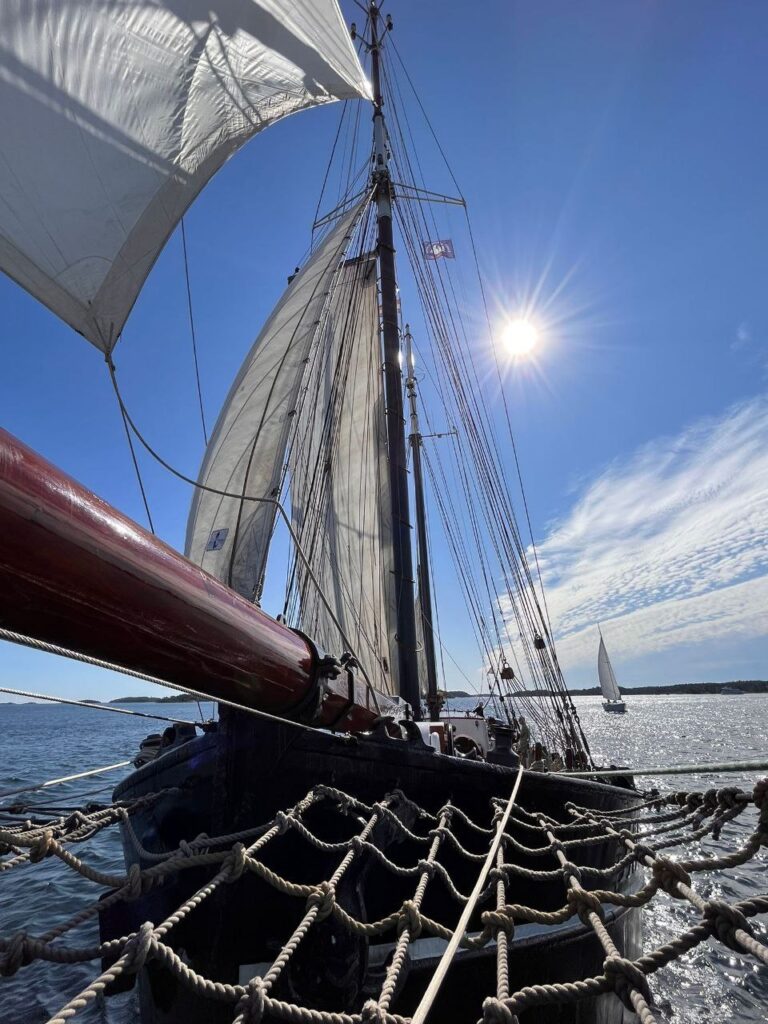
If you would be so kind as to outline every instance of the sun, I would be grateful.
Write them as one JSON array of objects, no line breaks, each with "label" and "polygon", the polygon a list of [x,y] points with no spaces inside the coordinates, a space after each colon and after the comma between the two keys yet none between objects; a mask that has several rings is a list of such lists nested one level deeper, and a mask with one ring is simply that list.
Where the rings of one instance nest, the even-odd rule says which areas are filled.
[{"label": "sun", "polygon": [[537,346],[539,342],[539,333],[536,327],[530,320],[523,318],[518,318],[507,323],[503,330],[503,341],[510,354],[516,357],[529,355]]}]

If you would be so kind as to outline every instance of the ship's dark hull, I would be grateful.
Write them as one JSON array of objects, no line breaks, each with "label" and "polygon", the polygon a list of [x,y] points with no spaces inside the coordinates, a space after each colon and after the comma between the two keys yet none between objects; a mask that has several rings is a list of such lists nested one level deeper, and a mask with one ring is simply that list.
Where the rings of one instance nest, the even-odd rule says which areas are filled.
[{"label": "ship's dark hull", "polygon": [[[508,796],[517,771],[511,767],[441,756],[420,744],[388,739],[346,738],[279,725],[234,712],[224,712],[219,732],[198,738],[138,770],[115,790],[115,799],[127,799],[168,787],[181,787],[133,820],[141,844],[153,851],[170,850],[204,832],[209,835],[228,834],[260,824],[296,803],[315,785],[324,782],[372,804],[396,788],[432,813],[450,799],[475,820],[489,824],[489,798]],[[201,975],[230,983],[241,982],[273,960],[293,923],[291,902],[255,878],[243,878],[234,886],[223,886],[173,932],[172,942]],[[361,995],[379,989],[393,933],[371,941],[346,934],[332,919],[312,928],[282,984],[281,998],[308,1001],[322,1009],[359,1009]],[[573,980],[601,973],[604,955],[593,933],[574,917],[557,928],[518,924],[510,953],[510,990],[537,983]],[[140,976],[142,1024],[216,1024],[231,1021],[234,1007],[198,997],[163,969],[149,963]],[[518,794],[518,805],[564,820],[567,800],[606,811],[633,806],[638,796],[629,789],[527,771]],[[479,1019],[483,998],[495,993],[496,959],[493,943],[479,951],[460,951],[431,1018],[449,1023]],[[211,876],[196,869],[103,917],[104,938],[127,933],[149,918],[158,923]],[[378,920],[413,894],[414,878],[399,879],[370,864],[361,879],[350,873],[343,895],[348,910],[359,919]],[[412,945],[408,970],[393,1009],[401,1015],[413,1012],[445,944],[433,938],[418,938]],[[622,1021],[622,1006],[614,996],[605,996],[569,1007],[524,1013],[522,1022]],[[298,841],[283,847],[280,874],[310,884],[329,877],[340,859],[312,851]],[[535,882],[512,875],[506,901],[554,911],[565,903],[564,881]],[[636,955],[640,940],[638,912],[620,912],[607,918],[608,929],[624,955]],[[614,843],[568,848],[569,860],[603,868],[621,855]],[[454,925],[459,912],[438,883],[430,886],[423,910],[428,915]],[[459,891],[470,892],[480,865],[446,853],[450,873]],[[533,858],[519,863],[536,868],[556,866],[551,858]],[[636,883],[630,871],[614,883],[627,890]],[[124,835],[127,862],[140,860]],[[528,845],[542,845],[542,840],[533,833],[520,837]],[[411,860],[424,856],[423,847]]]}]

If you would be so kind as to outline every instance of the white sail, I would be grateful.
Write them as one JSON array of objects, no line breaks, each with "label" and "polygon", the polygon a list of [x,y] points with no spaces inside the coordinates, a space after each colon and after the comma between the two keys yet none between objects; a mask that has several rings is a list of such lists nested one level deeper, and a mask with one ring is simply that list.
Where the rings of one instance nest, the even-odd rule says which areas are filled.
[{"label": "white sail", "polygon": [[[201,486],[257,498],[275,498],[279,495],[291,425],[309,355],[331,287],[367,199],[341,218],[291,283],[247,356],[225,402],[207,448],[198,480]],[[262,579],[276,512],[273,505],[223,496],[200,489],[195,492],[189,516],[185,550],[188,557],[247,598],[253,600]]]},{"label": "white sail", "polygon": [[4,0],[0,7],[0,119],[3,155],[0,165],[0,268],[100,349],[110,351],[151,267],[180,218],[212,175],[250,137],[280,118],[304,108],[336,99],[367,96],[369,88],[335,0],[218,0],[214,5],[193,0]]},{"label": "white sail", "polygon": [[[375,260],[365,257],[348,263],[336,283],[322,341],[318,346],[308,378],[290,458],[291,498],[294,525],[335,616],[375,687],[384,692],[397,693],[396,609],[391,558],[391,514],[386,455],[386,424],[384,414]],[[311,582],[299,564],[300,627],[326,650],[336,653],[344,649],[344,640]]]},{"label": "white sail", "polygon": [[603,697],[607,700],[621,700],[621,695],[602,636],[601,635],[600,640],[598,656],[598,675]]}]

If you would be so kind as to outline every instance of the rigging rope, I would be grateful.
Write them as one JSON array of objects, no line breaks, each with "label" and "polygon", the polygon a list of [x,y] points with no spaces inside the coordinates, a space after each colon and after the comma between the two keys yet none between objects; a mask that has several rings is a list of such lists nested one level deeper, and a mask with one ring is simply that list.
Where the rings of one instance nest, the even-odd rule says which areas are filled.
[{"label": "rigging rope", "polygon": [[10,790],[0,792],[0,799],[18,795],[26,792],[30,792],[77,780],[132,765],[132,761],[128,760],[102,767],[88,770],[78,773],[46,781],[42,783],[33,785],[29,785]]},{"label": "rigging rope", "polygon": [[424,1024],[462,940],[469,927],[470,920],[482,895],[492,864],[498,853],[515,803],[523,776],[523,768],[521,764],[516,777],[512,791],[503,811],[498,817],[495,835],[483,865],[465,907],[449,941],[448,945],[412,1018],[412,1024]]},{"label": "rigging rope", "polygon": [[501,391],[508,431],[511,443],[519,486],[522,498],[542,599],[548,635],[557,672],[561,675],[554,644],[551,623],[535,540],[533,533],[526,493],[523,482],[515,439],[505,391],[503,385],[495,341],[489,313],[484,283],[480,267],[469,210],[460,187],[450,164],[409,73],[393,40],[392,46],[408,83],[453,183],[462,199],[472,252],[487,326],[493,349],[493,353]]},{"label": "rigging rope", "polygon": [[341,132],[349,106],[349,100],[345,100],[343,103],[327,166],[323,179],[315,210],[312,227],[310,243],[314,242],[314,236],[315,226],[319,218],[321,205],[325,192],[337,146]]},{"label": "rigging rope", "polygon": [[195,325],[193,313],[192,298],[189,270],[185,223],[186,218],[182,217],[180,222],[184,268],[190,328],[194,367],[201,422],[205,445],[209,444],[204,409],[199,368]]},{"label": "rigging rope", "polygon": [[[266,712],[219,697],[215,697],[197,690],[177,684],[100,659],[77,652],[0,627],[0,639],[45,652],[53,654],[143,680],[153,684],[187,694],[197,699],[209,702],[214,701],[219,704],[254,715],[260,718],[314,733],[316,729],[303,723]],[[335,736],[342,741],[350,737],[342,732]]]},{"label": "rigging rope", "polygon": [[[484,619],[478,605],[472,596],[473,588],[465,581],[464,588],[469,607],[475,606],[475,617],[482,634],[485,630]],[[466,516],[458,516],[454,511],[449,517],[443,512],[444,527],[449,537],[452,529],[451,524],[462,524]],[[462,484],[465,496],[466,506],[470,513],[470,520],[473,521],[473,503],[469,494],[467,481],[465,477]],[[481,544],[476,533],[477,551],[477,562],[481,567],[485,567],[485,555]],[[462,382],[459,376],[455,376],[451,386],[461,395]],[[459,551],[463,545],[459,542],[459,549],[456,548],[457,541],[454,536],[453,544],[454,548],[454,557],[456,558]],[[491,646],[486,644],[487,657],[493,662],[495,660],[491,655]],[[412,252],[411,256],[411,260],[418,269],[418,256]],[[450,497],[452,489],[446,485],[445,490],[448,501],[452,501]],[[457,465],[462,466],[463,462],[460,448],[458,454]],[[470,412],[468,420],[461,414],[462,418],[471,425],[473,416]],[[492,521],[499,518],[499,514],[493,515],[489,512],[489,519]],[[468,555],[464,555],[463,558],[467,565],[472,564]],[[446,363],[450,363],[451,355],[449,350],[446,354]],[[444,397],[444,404],[448,406],[448,399],[444,392],[441,391]],[[446,332],[437,325],[437,329],[438,335]],[[408,246],[408,239],[407,224],[406,227],[406,243]],[[512,607],[517,615],[517,606],[513,603]],[[487,572],[483,569],[484,574],[487,582],[488,577]],[[538,711],[533,713],[534,718],[541,713]],[[441,462],[439,454],[436,455],[439,463]],[[535,665],[532,665],[532,670],[535,674]],[[458,566],[460,569],[461,561],[459,558]],[[483,498],[483,494],[480,490],[481,501]],[[439,490],[438,488],[438,501],[440,501]],[[477,446],[474,451],[478,454]],[[520,628],[522,632],[522,623],[520,623]],[[528,651],[529,659],[530,661],[530,651]],[[411,249],[416,248],[412,244]],[[482,453],[478,457],[482,458]],[[500,550],[498,555],[501,557]],[[491,602],[492,606],[493,611],[493,602]]]},{"label": "rigging rope", "polygon": [[394,41],[390,40],[392,47],[428,128],[454,185],[461,199],[464,210],[471,246],[486,322],[493,347],[494,359],[499,376],[499,380],[511,444],[533,552],[548,626],[551,635],[551,625],[535,541],[533,534],[526,495],[519,463],[517,449],[502,380],[485,291],[484,282],[480,268],[476,245],[467,203],[449,161],[411,77]]},{"label": "rigging rope", "polygon": [[168,722],[172,724],[179,724],[199,727],[200,723],[178,718],[170,718],[165,716],[121,708],[90,701],[79,700],[6,687],[0,687],[0,693],[4,693],[58,703],[121,714]]},{"label": "rigging rope", "polygon": [[[241,501],[264,503],[274,506],[284,522],[298,553],[306,565],[307,571],[330,615],[333,619],[349,651],[356,657],[354,648],[348,639],[314,573],[312,567],[302,549],[298,538],[282,505],[277,499],[254,496],[231,492],[201,484],[197,481],[183,474],[169,463],[150,445],[139,431],[123,403],[116,376],[116,369],[110,356],[107,356],[107,364],[112,382],[119,404],[130,427],[140,442],[153,458],[174,476],[195,488],[224,497],[233,497]],[[358,662],[361,673],[368,687],[375,704],[378,708],[376,693],[363,665]],[[176,687],[188,693],[197,693],[197,691]],[[211,700],[210,695],[197,694],[206,700]],[[0,630],[0,637],[7,631]],[[228,703],[218,698],[219,703]],[[160,685],[171,686],[164,682]],[[263,715],[267,713],[258,712]]]},{"label": "rigging rope", "polygon": [[[145,510],[150,531],[155,536],[155,530],[143,481],[128,423],[125,409],[118,395],[118,402],[126,438]],[[111,362],[111,355],[107,352],[106,359],[109,365]]]},{"label": "rigging rope", "polygon": [[[463,438],[456,442],[457,458],[451,472],[459,474],[458,489],[449,487],[439,451],[434,459],[447,494],[439,511],[471,616],[488,665],[503,660],[505,647],[516,661],[507,622],[510,615],[517,622],[519,638],[530,675],[536,687],[550,691],[547,731],[553,730],[566,742],[589,753],[589,747],[568,694],[557,659],[545,599],[541,605],[504,478],[502,459],[487,405],[480,401],[481,385],[450,268],[435,260],[427,268],[422,253],[423,240],[440,236],[432,209],[421,203],[408,203],[407,196],[396,194],[396,214],[419,293],[424,318],[437,349],[433,358],[435,375],[429,374],[445,410],[455,404]],[[396,100],[400,95],[397,79],[384,70],[384,84],[391,111],[389,141],[399,179],[415,190],[425,183],[417,151],[405,143]],[[458,516],[452,508],[452,492],[462,494],[468,514]],[[491,621],[487,623],[477,596],[484,588],[489,596]],[[507,592],[503,602],[495,581],[501,576]],[[529,709],[532,719],[541,718],[545,709]],[[486,547],[492,552],[498,568],[492,570]],[[526,496],[523,492],[527,523],[532,536]],[[506,607],[507,611],[498,621],[495,610]],[[412,140],[408,117],[404,114],[405,129]],[[418,181],[411,159],[412,149],[419,176]],[[456,188],[458,184],[441,150]],[[536,574],[541,587],[541,572],[537,563]],[[436,488],[434,466],[429,473]],[[522,679],[511,689],[520,690]],[[482,536],[478,514],[483,521]]]}]

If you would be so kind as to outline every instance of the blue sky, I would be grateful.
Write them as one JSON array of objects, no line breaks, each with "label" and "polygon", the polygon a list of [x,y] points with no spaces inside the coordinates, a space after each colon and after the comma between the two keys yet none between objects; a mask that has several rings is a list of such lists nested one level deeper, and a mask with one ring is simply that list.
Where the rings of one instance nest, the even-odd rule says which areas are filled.
[{"label": "blue sky", "polygon": [[[768,315],[765,304],[765,240],[768,235],[765,40],[768,10],[763,2],[566,2],[462,4],[394,1],[395,37],[469,204],[495,318],[532,302],[544,338],[533,362],[510,365],[505,379],[562,662],[573,686],[594,683],[598,617],[621,682],[631,683],[767,677],[768,658]],[[339,111],[333,107],[299,114],[250,142],[211,183],[187,217],[187,232],[206,409],[211,422],[244,355],[308,242],[319,186]],[[141,523],[143,512],[102,357],[4,277],[0,282],[5,373],[0,376],[1,424]],[[194,475],[203,450],[196,410],[180,240],[176,235],[159,261],[127,325],[115,358],[128,405],[148,436],[178,467]],[[89,697],[147,691],[144,686],[8,646],[0,648],[0,676],[9,684]],[[190,494],[144,458],[142,465],[159,534],[181,547]],[[478,679],[478,657],[464,632],[466,617],[452,590],[450,565],[438,538],[440,608],[449,648],[469,678]],[[461,222],[441,213],[446,232],[457,241],[457,269],[471,283],[472,267]],[[451,191],[445,169],[427,144],[424,163],[434,189]],[[477,297],[468,286],[468,320],[481,320]],[[449,667],[448,686],[464,682]]]}]

